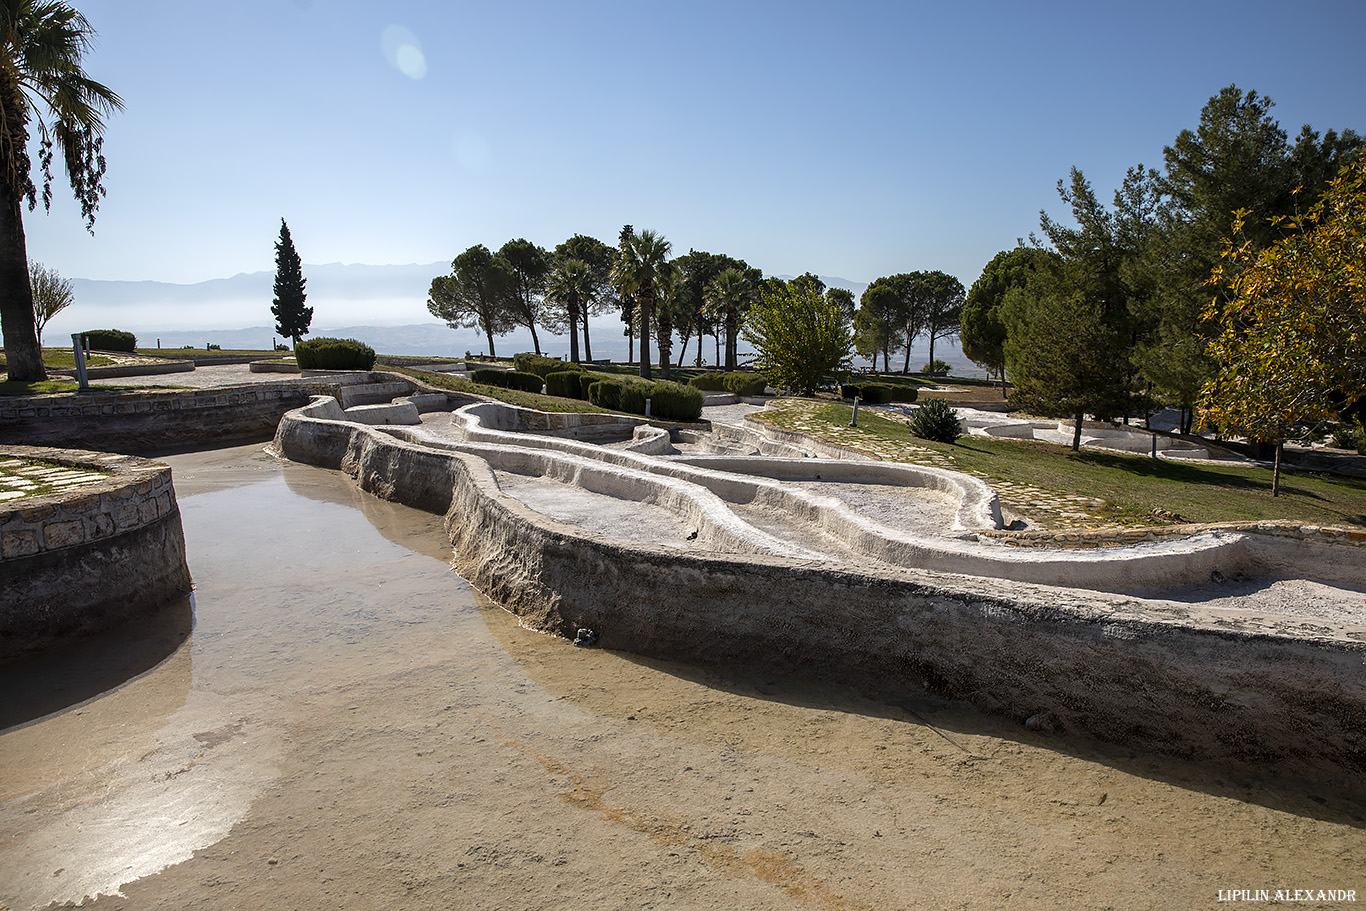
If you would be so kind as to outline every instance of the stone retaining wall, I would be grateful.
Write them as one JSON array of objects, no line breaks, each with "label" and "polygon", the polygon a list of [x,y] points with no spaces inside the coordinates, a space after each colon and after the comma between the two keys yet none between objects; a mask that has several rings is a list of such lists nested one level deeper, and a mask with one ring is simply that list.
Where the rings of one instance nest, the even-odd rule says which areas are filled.
[{"label": "stone retaining wall", "polygon": [[10,501],[0,512],[0,660],[78,633],[100,630],[136,614],[147,612],[188,594],[191,586],[180,519],[168,466],[140,458],[84,451],[20,446],[0,446],[0,457],[39,459],[63,465],[111,471],[110,478],[66,492]]},{"label": "stone retaining wall", "polygon": [[[103,451],[125,453],[229,442],[234,440],[269,439],[284,412],[307,404],[312,395],[335,395],[343,385],[407,379],[368,371],[305,376],[299,379],[197,390],[118,392],[94,389],[89,393],[0,398],[0,443],[54,446],[96,446]],[[469,397],[453,396],[453,401],[469,401]],[[408,391],[420,384],[406,383]]]},{"label": "stone retaining wall", "polygon": [[955,699],[1041,729],[1070,730],[1147,751],[1299,775],[1361,792],[1366,760],[1366,629],[1317,620],[1312,626],[1227,612],[1215,616],[1107,594],[913,570],[857,571],[771,555],[706,555],[632,545],[547,518],[500,492],[487,463],[467,453],[433,451],[366,427],[325,419],[321,406],[282,419],[275,443],[288,458],[348,472],[364,491],[444,515],[461,575],[535,628],[572,636],[580,626],[595,630],[603,647],[674,660],[799,671],[871,689],[890,699],[924,693]]}]

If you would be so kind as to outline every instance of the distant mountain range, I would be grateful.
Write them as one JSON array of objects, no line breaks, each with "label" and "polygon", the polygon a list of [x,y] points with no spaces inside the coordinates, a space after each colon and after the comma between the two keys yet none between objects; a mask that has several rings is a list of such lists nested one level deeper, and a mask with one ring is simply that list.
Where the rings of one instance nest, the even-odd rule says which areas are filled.
[{"label": "distant mountain range", "polygon": [[[141,347],[203,348],[210,343],[226,348],[268,349],[275,339],[271,309],[274,272],[263,271],[189,284],[148,281],[73,280],[75,304],[52,320],[43,332],[45,345],[59,345],[73,333],[95,328],[117,328],[137,333]],[[315,308],[311,334],[356,338],[387,354],[418,356],[456,356],[487,351],[487,341],[479,330],[456,330],[434,319],[425,307],[431,279],[449,273],[449,262],[404,265],[328,264],[304,266],[309,306]],[[613,313],[594,318],[589,325],[594,356],[625,360],[628,349],[620,320]],[[523,329],[495,338],[495,351],[505,355],[533,349],[529,331]],[[555,357],[568,353],[568,339],[537,328],[543,351]],[[868,284],[831,276],[820,276],[829,286],[847,288],[859,296]],[[953,362],[957,347],[940,341],[935,354]],[[708,337],[704,356],[709,364],[715,359],[715,346]],[[684,354],[690,364],[696,355],[695,338]]]}]

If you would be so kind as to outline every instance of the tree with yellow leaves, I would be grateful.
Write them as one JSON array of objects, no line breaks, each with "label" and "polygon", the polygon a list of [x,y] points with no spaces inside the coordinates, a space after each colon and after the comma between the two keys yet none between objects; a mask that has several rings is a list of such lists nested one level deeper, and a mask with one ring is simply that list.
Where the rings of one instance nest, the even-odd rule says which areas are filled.
[{"label": "tree with yellow leaves", "polygon": [[1318,202],[1304,214],[1275,220],[1290,229],[1282,239],[1258,252],[1242,232],[1247,210],[1235,212],[1232,239],[1225,242],[1220,264],[1215,269],[1209,284],[1230,289],[1227,301],[1212,301],[1205,315],[1223,327],[1208,349],[1219,365],[1219,372],[1203,389],[1200,405],[1202,422],[1276,446],[1273,495],[1278,495],[1282,447],[1298,425],[1358,414],[1366,404],[1366,235],[1366,156],[1342,168]]}]

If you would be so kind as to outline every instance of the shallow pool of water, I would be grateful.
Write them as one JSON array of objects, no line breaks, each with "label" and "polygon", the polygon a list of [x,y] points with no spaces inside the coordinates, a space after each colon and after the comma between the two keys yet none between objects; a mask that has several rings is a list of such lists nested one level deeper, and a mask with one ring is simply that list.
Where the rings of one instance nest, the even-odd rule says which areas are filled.
[{"label": "shallow pool of water", "polygon": [[524,629],[450,571],[440,519],[361,495],[344,475],[276,461],[253,446],[172,457],[196,595],[127,630],[0,671],[0,906],[16,911],[87,899],[93,908],[732,908],[1213,907],[1222,888],[1352,888],[1366,901],[1366,813],[1361,805],[1288,782],[1233,779],[1201,767],[1039,734],[946,705],[877,702],[842,687],[680,666],[571,645]]}]

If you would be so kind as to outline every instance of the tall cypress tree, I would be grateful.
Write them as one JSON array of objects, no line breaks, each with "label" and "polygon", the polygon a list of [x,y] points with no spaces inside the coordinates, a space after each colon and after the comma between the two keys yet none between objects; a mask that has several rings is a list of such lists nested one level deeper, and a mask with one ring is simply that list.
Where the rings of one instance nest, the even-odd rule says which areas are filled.
[{"label": "tall cypress tree", "polygon": [[295,249],[287,224],[282,220],[279,239],[275,245],[277,270],[274,285],[274,301],[271,310],[276,319],[276,331],[283,337],[291,338],[295,347],[302,336],[308,334],[314,308],[304,306],[306,280],[302,275],[300,258]]}]

